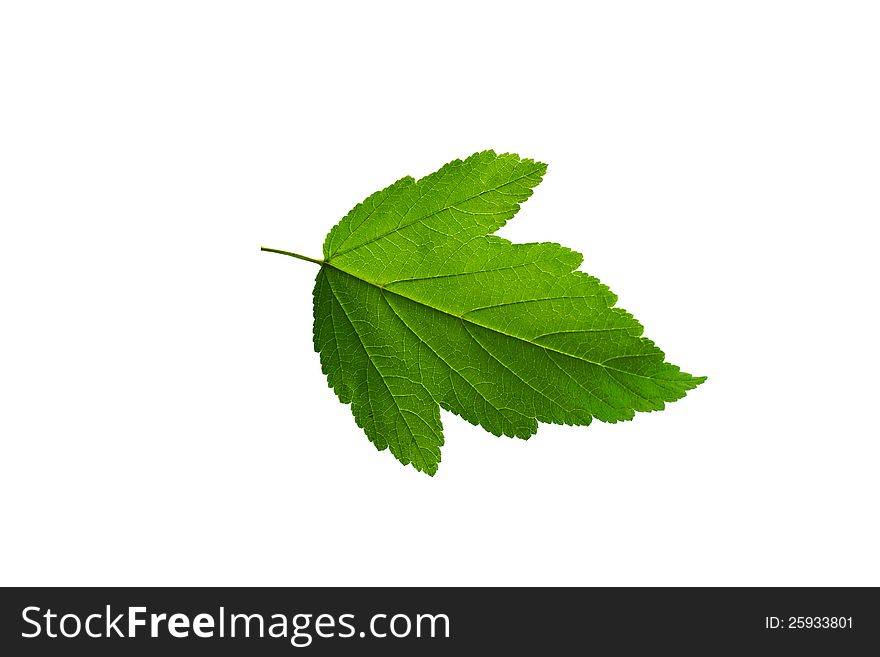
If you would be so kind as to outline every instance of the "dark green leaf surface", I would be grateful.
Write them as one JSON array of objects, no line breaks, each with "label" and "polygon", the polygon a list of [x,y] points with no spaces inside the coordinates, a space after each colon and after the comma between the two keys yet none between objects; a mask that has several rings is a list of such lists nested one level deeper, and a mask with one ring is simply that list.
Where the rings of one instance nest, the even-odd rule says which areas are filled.
[{"label": "dark green leaf surface", "polygon": [[636,411],[658,411],[704,381],[665,361],[663,352],[642,335],[642,327],[628,312],[614,306],[617,297],[596,279],[576,270],[583,260],[578,253],[553,243],[513,244],[492,234],[516,213],[545,173],[546,165],[514,155],[488,151],[455,161],[417,182],[409,176],[367,198],[332,229],[324,244],[324,259],[314,290],[314,342],[329,383],[343,403],[350,404],[356,421],[379,450],[389,449],[401,462],[432,475],[437,471],[443,439],[439,406],[495,434],[527,438],[537,431],[538,422],[586,425],[594,418],[608,422],[632,419]]}]

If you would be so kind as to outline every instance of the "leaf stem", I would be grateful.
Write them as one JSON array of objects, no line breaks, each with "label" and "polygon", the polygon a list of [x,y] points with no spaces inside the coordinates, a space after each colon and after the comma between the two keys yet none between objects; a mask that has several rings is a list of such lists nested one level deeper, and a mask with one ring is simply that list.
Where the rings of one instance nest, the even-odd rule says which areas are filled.
[{"label": "leaf stem", "polygon": [[325,261],[316,259],[306,256],[291,252],[276,249],[262,246],[260,251],[270,252],[285,255],[324,266]]}]

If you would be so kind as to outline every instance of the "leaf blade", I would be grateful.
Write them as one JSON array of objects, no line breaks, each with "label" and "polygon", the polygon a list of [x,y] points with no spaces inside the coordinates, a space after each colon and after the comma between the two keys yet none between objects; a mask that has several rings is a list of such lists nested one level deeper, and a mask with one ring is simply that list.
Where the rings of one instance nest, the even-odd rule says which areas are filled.
[{"label": "leaf blade", "polygon": [[494,434],[528,438],[537,430],[538,422],[587,425],[595,418],[609,423],[632,419],[636,412],[660,410],[704,381],[668,362],[634,317],[616,306],[617,297],[597,279],[577,270],[583,259],[580,254],[554,243],[516,244],[489,234],[510,219],[540,181],[546,165],[512,155],[485,151],[452,163],[417,181],[407,176],[359,204],[328,233],[315,294],[315,344],[330,385],[344,403],[350,403],[355,419],[378,449],[388,448],[401,461],[429,474],[436,472],[443,440],[439,406]]}]

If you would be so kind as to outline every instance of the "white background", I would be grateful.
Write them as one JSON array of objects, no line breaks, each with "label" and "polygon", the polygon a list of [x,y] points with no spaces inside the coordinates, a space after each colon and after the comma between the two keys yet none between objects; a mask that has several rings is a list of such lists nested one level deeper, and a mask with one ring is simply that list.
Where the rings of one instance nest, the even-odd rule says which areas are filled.
[{"label": "white background", "polygon": [[[877,393],[877,223],[880,218],[880,18],[875,2],[497,3],[6,2],[0,11],[0,410],[3,584],[363,585],[879,585]],[[261,244],[320,256],[324,235],[356,202],[405,174],[425,175],[450,160],[487,147],[549,162],[546,180],[502,234],[516,241],[558,241],[585,254],[584,268],[610,285],[672,361],[710,381],[662,413],[640,414],[634,422],[585,428],[543,426],[530,442],[498,438],[444,413],[446,443],[438,476],[429,478],[375,450],[325,383],[311,340],[313,264],[258,251]]]}]

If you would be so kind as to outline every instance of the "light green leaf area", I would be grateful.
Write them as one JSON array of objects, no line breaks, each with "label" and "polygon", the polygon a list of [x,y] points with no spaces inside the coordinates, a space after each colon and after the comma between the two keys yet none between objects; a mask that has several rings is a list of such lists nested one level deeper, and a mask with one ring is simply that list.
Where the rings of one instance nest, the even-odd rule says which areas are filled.
[{"label": "light green leaf area", "polygon": [[537,431],[538,422],[586,426],[594,418],[610,423],[633,418],[635,411],[658,411],[704,381],[665,361],[664,353],[642,335],[643,328],[627,311],[614,307],[617,297],[596,279],[577,270],[582,255],[554,243],[515,244],[491,234],[513,217],[545,173],[546,165],[514,155],[486,151],[452,163],[417,181],[408,176],[363,201],[331,230],[324,245],[324,258],[314,291],[314,343],[329,383],[343,403],[350,404],[356,422],[380,451],[388,448],[398,460],[432,476],[438,468],[443,442],[440,406],[494,434],[527,438]]}]

